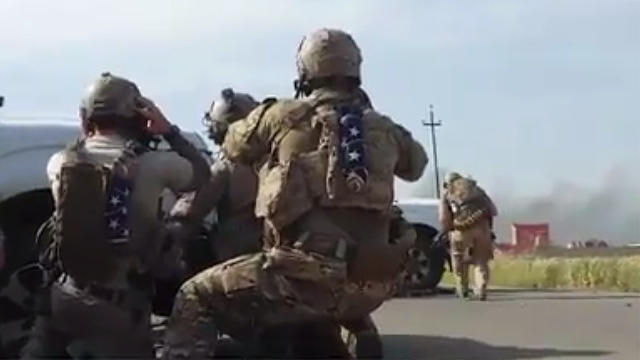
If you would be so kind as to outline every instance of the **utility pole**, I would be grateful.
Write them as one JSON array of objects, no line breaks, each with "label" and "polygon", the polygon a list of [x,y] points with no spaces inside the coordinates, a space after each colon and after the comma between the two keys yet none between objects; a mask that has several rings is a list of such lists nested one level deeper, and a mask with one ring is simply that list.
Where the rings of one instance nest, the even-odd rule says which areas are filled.
[{"label": "utility pole", "polygon": [[441,121],[435,122],[434,117],[433,105],[431,104],[429,107],[429,122],[422,120],[422,125],[430,127],[431,133],[431,141],[433,149],[434,170],[435,178],[436,190],[435,192],[438,199],[440,198],[440,181],[438,164],[437,149],[436,137],[435,128],[442,125]]}]

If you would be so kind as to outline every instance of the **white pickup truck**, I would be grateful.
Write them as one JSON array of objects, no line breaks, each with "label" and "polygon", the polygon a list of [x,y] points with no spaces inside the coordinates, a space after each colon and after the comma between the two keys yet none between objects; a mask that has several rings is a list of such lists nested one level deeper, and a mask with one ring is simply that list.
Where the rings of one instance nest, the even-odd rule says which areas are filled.
[{"label": "white pickup truck", "polygon": [[[32,260],[34,255],[34,238],[38,228],[52,213],[53,205],[45,171],[47,162],[50,156],[78,137],[80,129],[77,122],[14,121],[0,122],[0,229],[5,233],[4,250],[5,267],[0,273],[0,282],[11,270]],[[396,204],[402,209],[405,217],[415,226],[419,236],[418,250],[415,254],[418,264],[408,277],[412,288],[433,288],[439,283],[444,267],[446,256],[430,248],[437,229],[437,199],[400,199]],[[196,132],[187,132],[186,136],[210,158],[211,153],[205,141]],[[165,196],[162,207],[167,210],[175,199],[171,196]]]}]

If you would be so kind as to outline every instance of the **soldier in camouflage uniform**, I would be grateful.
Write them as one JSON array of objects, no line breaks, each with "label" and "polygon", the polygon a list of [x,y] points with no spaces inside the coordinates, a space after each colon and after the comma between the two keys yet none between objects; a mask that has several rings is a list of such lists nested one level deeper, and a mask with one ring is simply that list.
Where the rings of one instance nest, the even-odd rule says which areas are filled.
[{"label": "soldier in camouflage uniform", "polygon": [[457,173],[453,172],[446,175],[444,184],[445,190],[441,198],[439,209],[439,215],[442,231],[449,231],[453,270],[456,281],[456,293],[459,298],[468,298],[469,265],[474,265],[475,273],[475,296],[482,301],[486,300],[489,277],[489,268],[488,263],[493,257],[492,228],[493,219],[497,214],[497,208],[486,192],[471,179],[463,177]]},{"label": "soldier in camouflage uniform", "polygon": [[231,160],[251,164],[263,163],[259,175],[260,182],[256,204],[256,215],[263,218],[266,228],[264,252],[241,256],[201,272],[183,285],[178,293],[165,338],[167,359],[205,358],[215,354],[214,334],[217,329],[249,341],[275,325],[322,321],[341,323],[350,321],[361,322],[395,292],[409,249],[415,240],[415,234],[406,241],[393,244],[388,237],[395,175],[409,181],[420,179],[427,162],[426,153],[405,129],[367,106],[359,89],[361,56],[359,48],[349,34],[339,30],[322,29],[304,37],[297,54],[298,75],[296,89],[301,99],[266,100],[245,119],[231,125],[223,146],[225,153]]},{"label": "soldier in camouflage uniform", "polygon": [[[217,263],[239,255],[259,251],[262,231],[262,222],[253,215],[258,184],[257,171],[253,166],[231,161],[221,152],[219,158],[211,168],[211,177],[208,184],[199,191],[196,196],[185,200],[175,206],[171,213],[172,220],[184,222],[187,228],[196,229],[206,216],[215,209],[218,220],[214,244]],[[205,123],[210,138],[218,145],[222,145],[228,127],[236,121],[243,118],[259,104],[248,94],[236,93],[228,87],[221,92],[221,97],[212,103],[210,109],[205,115]]]},{"label": "soldier in camouflage uniform", "polygon": [[[215,209],[218,219],[218,228],[213,237],[217,262],[221,262],[242,254],[258,251],[261,244],[262,222],[253,214],[257,192],[258,180],[256,167],[237,162],[230,161],[221,150],[219,160],[212,166],[210,184],[202,188],[195,197],[190,196],[180,200],[172,210],[171,219],[184,222],[191,231],[184,231],[190,236],[207,214]],[[259,104],[250,95],[236,92],[229,88],[221,91],[221,97],[213,102],[209,111],[205,113],[204,122],[210,139],[217,145],[221,146],[230,124],[245,117]],[[290,347],[296,356],[303,356],[313,352],[317,353],[322,345],[325,355],[338,354],[347,351],[337,331],[330,330],[331,326],[337,330],[337,326],[329,323],[316,323],[293,327],[273,329],[271,333],[292,333],[294,338],[281,340],[281,346]],[[370,359],[373,351],[365,348],[372,346],[370,339],[368,344],[358,343],[358,338],[362,339],[364,334],[377,334],[377,330],[371,318],[355,321],[350,321],[343,324],[350,331],[348,339],[351,352]],[[370,106],[370,102],[366,93],[361,90],[363,104]],[[265,338],[272,342],[284,339],[274,339],[273,334],[267,334]]]},{"label": "soldier in camouflage uniform", "polygon": [[[89,88],[80,110],[85,137],[75,145],[52,156],[46,168],[55,203],[53,246],[58,246],[57,259],[64,273],[51,285],[49,314],[38,314],[30,340],[23,351],[24,358],[47,358],[64,357],[67,351],[74,356],[100,358],[154,358],[149,320],[151,308],[151,277],[168,276],[169,270],[177,266],[177,249],[157,213],[157,205],[162,192],[166,189],[176,192],[195,191],[209,179],[209,165],[196,148],[183,137],[177,127],[170,124],[154,103],[143,97],[135,84],[123,78],[104,73]],[[107,184],[85,189],[95,194],[96,198],[72,197],[92,178],[70,175],[75,171],[84,171],[78,174],[96,174],[97,169],[110,169],[112,175]],[[173,151],[154,151],[146,146],[154,135],[163,136]],[[71,216],[82,216],[83,212],[96,215],[86,218],[98,224],[87,232],[86,224],[67,220]],[[103,240],[98,243],[87,237],[88,232]],[[84,244],[94,247],[78,249]],[[105,251],[96,252],[97,247]]]}]

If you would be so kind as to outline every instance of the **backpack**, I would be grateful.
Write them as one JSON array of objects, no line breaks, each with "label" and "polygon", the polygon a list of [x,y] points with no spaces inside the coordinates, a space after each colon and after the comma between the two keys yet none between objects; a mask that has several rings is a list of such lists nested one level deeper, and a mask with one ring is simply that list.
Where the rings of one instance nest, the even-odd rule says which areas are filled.
[{"label": "backpack", "polygon": [[133,157],[139,155],[141,146],[129,143],[119,157],[109,166],[93,162],[89,157],[84,145],[84,141],[80,141],[65,151],[65,161],[60,168],[58,193],[54,216],[54,239],[57,257],[63,272],[82,282],[107,282],[113,277],[117,269],[116,259],[127,250],[129,235],[129,220],[130,196],[132,192],[131,170],[129,166]]},{"label": "backpack", "polygon": [[486,204],[486,200],[484,192],[473,179],[462,177],[453,181],[448,187],[448,198],[450,207],[453,214],[453,225],[455,230],[465,230],[471,227],[483,218],[486,218],[489,214]]},{"label": "backpack", "polygon": [[[356,193],[362,191],[367,184],[368,175],[362,125],[363,111],[360,106],[326,100],[313,100],[309,101],[283,101],[274,106],[274,118],[283,119],[284,130],[272,139],[271,152],[259,172],[259,183],[255,209],[257,216],[266,218],[275,229],[281,229],[312,208],[316,199],[323,196],[332,199],[346,193]],[[298,127],[312,127],[301,132],[318,132],[319,139],[303,135],[287,144],[284,139]],[[306,144],[314,150],[299,153],[300,141],[316,141],[316,144]],[[291,154],[289,159],[284,161],[279,158],[279,151],[291,146],[295,149],[284,151]]]}]

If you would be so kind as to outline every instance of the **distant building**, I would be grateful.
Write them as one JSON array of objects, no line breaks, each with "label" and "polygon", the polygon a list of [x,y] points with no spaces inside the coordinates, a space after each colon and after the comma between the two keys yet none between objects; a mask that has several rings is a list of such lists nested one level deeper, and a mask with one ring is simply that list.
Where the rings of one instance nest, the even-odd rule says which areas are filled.
[{"label": "distant building", "polygon": [[500,252],[510,254],[519,254],[531,252],[538,248],[543,248],[549,246],[550,240],[549,223],[524,224],[514,223],[511,227],[511,243],[506,243],[496,244],[496,249]]}]

